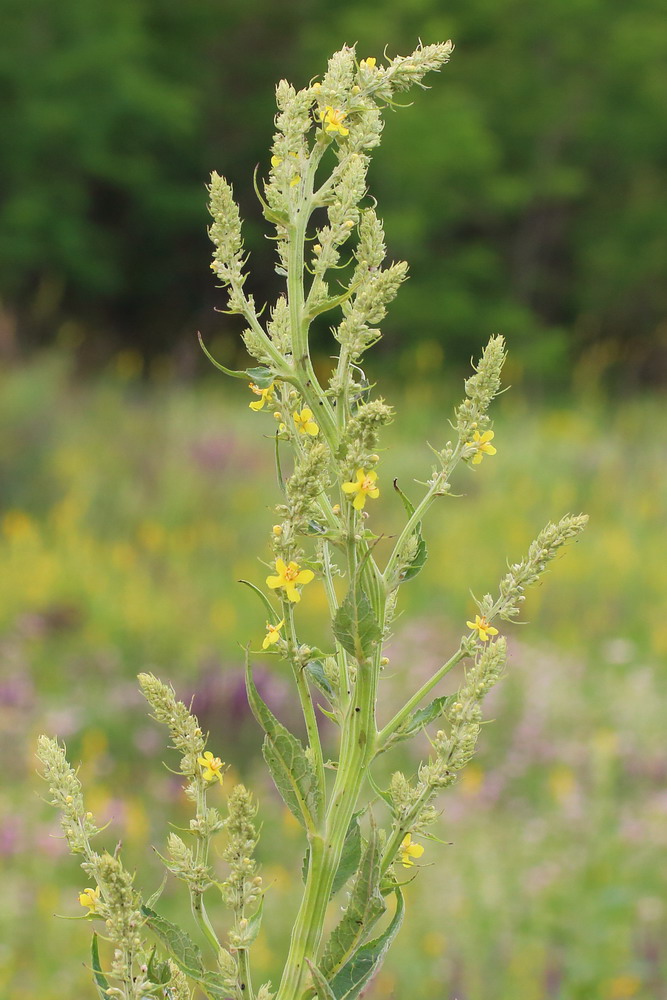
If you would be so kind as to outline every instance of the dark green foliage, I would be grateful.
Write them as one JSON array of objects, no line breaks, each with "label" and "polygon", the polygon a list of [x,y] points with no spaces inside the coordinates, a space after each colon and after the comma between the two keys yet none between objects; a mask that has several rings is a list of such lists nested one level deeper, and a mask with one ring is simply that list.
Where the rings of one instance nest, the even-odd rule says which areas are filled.
[{"label": "dark green foliage", "polygon": [[[492,330],[503,330],[521,362],[553,372],[573,346],[593,367],[630,359],[638,369],[657,353],[667,310],[667,209],[665,205],[667,48],[663,0],[547,0],[538,4],[477,0],[444,6],[437,0],[366,5],[351,2],[280,5],[260,0],[237,6],[208,0],[187,4],[173,0],[59,0],[5,0],[0,78],[3,147],[0,159],[0,295],[31,336],[51,337],[65,318],[97,324],[147,351],[165,350],[203,326],[236,336],[238,329],[212,313],[219,299],[208,271],[204,185],[212,168],[222,172],[235,184],[255,269],[251,289],[261,301],[274,298],[280,286],[252,187],[252,166],[265,167],[273,120],[272,85],[282,75],[303,87],[336,45],[357,41],[359,56],[411,51],[419,35],[425,42],[452,37],[458,46],[443,80],[406,115],[389,115],[382,154],[373,168],[370,184],[383,209],[391,258],[406,258],[419,279],[406,284],[390,311],[387,345],[411,351],[426,371],[437,365],[441,343],[447,358],[467,359],[472,341]],[[602,339],[609,344],[595,362],[589,347]]]}]

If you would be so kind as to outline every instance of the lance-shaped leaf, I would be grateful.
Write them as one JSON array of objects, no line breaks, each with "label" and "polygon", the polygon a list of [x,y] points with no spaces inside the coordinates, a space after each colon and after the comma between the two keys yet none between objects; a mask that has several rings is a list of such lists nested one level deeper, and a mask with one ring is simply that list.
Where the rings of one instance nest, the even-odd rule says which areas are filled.
[{"label": "lance-shaped leaf", "polygon": [[331,898],[339,891],[358,869],[360,863],[362,846],[359,819],[363,810],[354,814],[350,822],[345,838],[338,868],[332,884]]},{"label": "lance-shaped leaf", "polygon": [[91,945],[91,962],[94,980],[101,1000],[111,1000],[111,996],[108,992],[109,987],[109,983],[102,970],[99,955],[98,937],[97,933],[93,933]]},{"label": "lance-shaped leaf", "polygon": [[370,656],[374,646],[381,638],[381,629],[368,599],[362,589],[357,586],[350,590],[338,609],[333,622],[333,630],[335,638],[339,641],[345,650],[357,659],[360,664],[366,661]]},{"label": "lance-shaped leaf", "polygon": [[315,829],[322,807],[322,794],[315,771],[300,741],[281,724],[262,700],[254,684],[249,665],[246,663],[246,685],[249,703],[255,717],[266,734],[263,746],[263,754],[277,789],[290,810],[307,829]]},{"label": "lance-shaped leaf", "polygon": [[226,987],[224,977],[217,973],[205,970],[200,950],[187,933],[146,906],[141,906],[148,926],[156,935],[169,952],[174,962],[183,973],[198,983],[201,989],[210,1000],[228,1000],[229,991]]},{"label": "lance-shaped leaf", "polygon": [[306,959],[308,965],[311,973],[313,987],[318,1000],[337,1000],[331,989],[326,979],[315,965],[308,959]]},{"label": "lance-shaped leaf", "polygon": [[275,375],[267,367],[255,367],[242,370],[231,370],[224,366],[215,359],[213,357],[205,346],[201,333],[197,333],[200,345],[204,353],[214,366],[229,376],[246,380],[249,379],[259,388],[267,388],[275,379]]},{"label": "lance-shaped leaf", "polygon": [[329,984],[336,1000],[355,1000],[374,975],[382,962],[387,951],[399,930],[403,920],[404,908],[403,896],[399,887],[394,886],[397,903],[396,911],[385,931],[375,939],[360,947]]},{"label": "lance-shaped leaf", "polygon": [[322,661],[318,660],[311,660],[306,665],[305,669],[309,678],[318,689],[328,700],[333,705],[337,705],[337,696],[331,683],[326,674]]},{"label": "lance-shaped leaf", "polygon": [[416,550],[414,555],[409,562],[401,567],[398,574],[398,581],[402,583],[414,578],[421,570],[424,566],[427,560],[428,554],[426,543],[421,532],[421,522],[418,523],[414,536],[416,543]]},{"label": "lance-shaped leaf", "polygon": [[363,852],[358,870],[351,890],[349,903],[340,922],[332,932],[320,963],[320,970],[327,980],[337,973],[357,950],[373,926],[385,910],[385,901],[379,890],[381,874],[380,862],[382,854],[378,840],[377,828],[372,824],[369,839]]},{"label": "lance-shaped leaf", "polygon": [[153,948],[149,957],[147,965],[147,973],[151,982],[158,985],[166,985],[171,981],[172,976],[168,962],[160,961],[157,957],[155,948]]},{"label": "lance-shaped leaf", "polygon": [[412,712],[400,727],[391,735],[381,750],[384,751],[393,746],[416,735],[429,724],[434,721],[442,714],[448,703],[457,696],[440,696],[434,699],[425,707]]},{"label": "lance-shaped leaf", "polygon": [[[425,564],[428,555],[426,543],[423,537],[421,529],[421,521],[415,526],[415,531],[412,537],[416,542],[415,552],[407,565],[403,564],[399,569],[395,583],[402,583],[414,578],[421,570]],[[393,483],[395,491],[398,493],[409,517],[413,516],[415,507],[398,485],[396,478]]]}]

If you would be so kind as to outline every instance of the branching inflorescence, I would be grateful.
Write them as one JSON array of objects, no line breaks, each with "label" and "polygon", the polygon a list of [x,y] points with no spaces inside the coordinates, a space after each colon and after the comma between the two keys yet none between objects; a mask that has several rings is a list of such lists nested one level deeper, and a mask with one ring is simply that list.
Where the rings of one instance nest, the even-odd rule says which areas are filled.
[{"label": "branching inflorescence", "polygon": [[[275,1000],[354,1000],[373,976],[400,926],[404,908],[400,870],[414,867],[424,851],[419,838],[437,816],[434,799],[472,758],[481,728],[483,698],[504,672],[507,645],[495,623],[516,617],[526,588],[537,579],[561,546],[585,526],[586,516],[568,516],[546,528],[501,581],[498,596],[483,596],[455,651],[390,720],[377,720],[378,688],[399,588],[421,571],[427,556],[422,523],[433,502],[451,492],[450,479],[459,462],[474,467],[496,452],[488,408],[500,390],[505,348],[502,336],[492,336],[465,387],[465,399],[453,413],[453,437],[438,450],[423,495],[416,505],[393,483],[406,511],[405,523],[381,566],[370,521],[374,503],[392,476],[379,470],[378,442],[393,410],[372,392],[360,364],[365,351],[381,337],[378,325],[408,272],[405,262],[385,264],[384,232],[365,182],[371,151],[380,143],[383,110],[395,106],[395,97],[447,63],[453,47],[450,42],[426,46],[381,65],[374,57],[358,61],[353,48],[344,47],[331,58],[325,75],[299,92],[283,80],[277,87],[278,112],[267,180],[258,192],[265,218],[274,226],[278,273],[285,278],[285,290],[263,320],[246,288],[246,264],[239,213],[229,182],[214,172],[209,189],[214,273],[227,292],[227,311],[244,317],[244,344],[257,366],[225,373],[248,381],[257,418],[272,421],[282,496],[270,534],[272,561],[263,588],[251,584],[263,601],[267,626],[260,652],[288,660],[305,721],[306,745],[275,717],[256,689],[246,651],[248,703],[265,734],[263,754],[279,793],[303,827],[307,844],[305,884]],[[144,903],[117,855],[96,854],[90,841],[99,831],[84,807],[80,784],[58,743],[42,737],[39,753],[68,842],[94,884],[79,897],[91,918],[103,921],[114,951],[109,969],[101,968],[95,936],[92,967],[101,998],[188,997],[193,986],[214,1000],[273,997],[269,985],[253,988],[249,955],[262,918],[264,892],[253,854],[258,838],[253,797],[241,784],[230,791],[225,819],[207,803],[207,792],[223,780],[224,763],[209,750],[195,716],[154,675],[140,674],[140,684],[157,720],[168,727],[194,813],[186,837],[170,833],[164,859],[168,871],[185,883],[202,942],[212,949],[211,963],[185,933],[155,912],[156,897]],[[369,772],[375,758],[430,726],[432,753],[412,779],[397,771],[386,790],[379,789]],[[300,634],[297,613],[311,586],[324,586],[331,618],[331,650],[312,649]],[[315,317],[331,312],[338,357],[327,384],[319,382],[310,357],[309,330]],[[339,743],[327,770],[316,716],[314,692],[338,727]],[[457,694],[426,700],[446,674],[464,660],[464,676]],[[329,935],[324,930],[331,899],[346,887],[347,907]],[[217,897],[231,913],[223,939],[204,902]],[[212,862],[210,844],[224,830],[223,876]],[[388,819],[380,829],[369,801],[380,802]]]}]

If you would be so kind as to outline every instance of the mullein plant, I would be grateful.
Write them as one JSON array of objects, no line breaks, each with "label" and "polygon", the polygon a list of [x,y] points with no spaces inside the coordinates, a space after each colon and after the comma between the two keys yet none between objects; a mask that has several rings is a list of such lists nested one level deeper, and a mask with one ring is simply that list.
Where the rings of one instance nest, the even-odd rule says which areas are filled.
[{"label": "mullein plant", "polygon": [[[502,336],[492,336],[465,385],[465,400],[453,411],[451,440],[439,443],[418,500],[406,497],[378,453],[381,429],[392,420],[392,408],[373,392],[361,366],[364,353],[381,338],[378,325],[408,272],[405,262],[385,264],[384,232],[366,181],[371,151],[380,144],[383,110],[401,107],[396,97],[448,63],[453,46],[449,43],[420,46],[408,57],[357,60],[354,48],[344,47],[330,59],[325,76],[299,91],[283,80],[278,86],[276,127],[266,181],[256,190],[272,235],[285,288],[265,318],[245,288],[247,272],[239,212],[229,182],[214,172],[209,187],[214,274],[228,293],[228,312],[243,316],[245,349],[257,363],[243,371],[221,370],[248,383],[260,434],[272,428],[281,498],[269,536],[271,559],[265,579],[250,584],[262,603],[266,630],[245,653],[248,702],[264,735],[263,754],[276,788],[304,831],[303,891],[279,985],[253,985],[249,956],[262,920],[265,890],[253,855],[258,839],[255,799],[242,784],[231,788],[223,816],[215,805],[225,768],[189,708],[151,673],[138,679],[155,718],[168,728],[194,815],[186,834],[169,833],[163,859],[169,873],[186,884],[199,941],[159,914],[159,892],[145,901],[118,853],[101,853],[91,845],[100,831],[84,804],[80,783],[59,742],[42,736],[38,754],[71,851],[80,854],[89,885],[80,889],[79,901],[94,926],[91,966],[100,998],[164,997],[179,1000],[202,994],[215,1000],[354,1000],[372,979],[400,928],[404,913],[403,885],[419,868],[426,831],[439,815],[437,798],[473,757],[481,727],[483,699],[505,670],[506,642],[498,626],[517,617],[527,587],[536,581],[562,546],[584,528],[586,516],[566,516],[542,530],[523,559],[510,565],[496,592],[478,600],[455,651],[389,720],[377,698],[400,588],[418,574],[428,558],[422,525],[432,504],[451,494],[450,480],[459,465],[471,473],[496,454],[488,409],[500,389],[505,347]],[[254,683],[249,660],[259,654],[288,662],[304,719],[305,743],[282,724],[262,699]],[[427,729],[432,751],[413,776],[395,772],[384,789],[371,773],[377,757]],[[299,626],[299,606],[316,586],[324,586],[331,621],[329,650],[312,647]],[[311,323],[330,312],[338,358],[325,385],[315,374],[308,342]],[[381,536],[373,527],[374,504],[387,487],[405,509],[405,523],[380,561]],[[431,697],[444,677],[460,663],[465,665],[457,694]],[[336,745],[323,749],[317,711],[335,723]],[[102,963],[97,936],[107,942]]]}]

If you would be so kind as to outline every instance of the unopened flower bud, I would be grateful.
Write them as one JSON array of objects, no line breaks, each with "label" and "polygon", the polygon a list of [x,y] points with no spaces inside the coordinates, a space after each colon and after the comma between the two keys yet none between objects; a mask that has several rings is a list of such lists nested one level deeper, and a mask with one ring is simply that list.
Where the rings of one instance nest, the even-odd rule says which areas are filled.
[{"label": "unopened flower bud", "polygon": [[283,533],[283,529],[282,525],[278,524],[277,524],[273,526],[272,531],[275,536],[281,536]]}]

